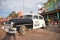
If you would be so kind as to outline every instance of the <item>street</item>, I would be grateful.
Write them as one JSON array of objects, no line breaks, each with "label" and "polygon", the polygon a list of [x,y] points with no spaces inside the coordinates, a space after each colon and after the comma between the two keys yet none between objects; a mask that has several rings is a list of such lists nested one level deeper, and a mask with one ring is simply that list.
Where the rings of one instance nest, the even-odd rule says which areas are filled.
[{"label": "street", "polygon": [[0,40],[60,40],[60,0],[0,0]]},{"label": "street", "polygon": [[15,34],[17,35],[8,34],[3,30],[2,29],[0,24],[0,40],[60,40],[60,27],[57,25],[51,25],[47,26],[47,29],[42,29],[30,30],[24,35]]}]

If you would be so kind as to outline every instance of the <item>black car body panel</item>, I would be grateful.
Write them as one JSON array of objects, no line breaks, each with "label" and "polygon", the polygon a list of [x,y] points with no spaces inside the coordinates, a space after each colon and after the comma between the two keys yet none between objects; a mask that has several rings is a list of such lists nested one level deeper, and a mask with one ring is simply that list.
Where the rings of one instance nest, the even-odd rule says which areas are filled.
[{"label": "black car body panel", "polygon": [[18,18],[16,19],[10,19],[9,21],[9,25],[12,21],[15,25],[20,25],[29,24],[33,24],[33,20],[32,19],[28,19],[20,18],[22,19]]}]

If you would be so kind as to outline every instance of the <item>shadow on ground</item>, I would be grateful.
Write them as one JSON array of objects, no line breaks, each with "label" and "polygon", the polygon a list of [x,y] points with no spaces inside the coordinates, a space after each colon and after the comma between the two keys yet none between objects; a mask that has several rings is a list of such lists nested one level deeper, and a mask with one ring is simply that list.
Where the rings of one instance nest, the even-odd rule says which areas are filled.
[{"label": "shadow on ground", "polygon": [[16,40],[16,36],[13,34],[6,33],[5,37],[1,40]]}]

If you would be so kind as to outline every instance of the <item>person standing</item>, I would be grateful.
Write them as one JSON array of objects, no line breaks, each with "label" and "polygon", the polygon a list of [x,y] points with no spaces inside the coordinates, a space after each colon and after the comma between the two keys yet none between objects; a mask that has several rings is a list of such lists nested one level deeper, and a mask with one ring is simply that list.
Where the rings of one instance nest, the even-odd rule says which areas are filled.
[{"label": "person standing", "polygon": [[56,16],[55,17],[54,23],[57,24],[58,24],[58,20]]}]

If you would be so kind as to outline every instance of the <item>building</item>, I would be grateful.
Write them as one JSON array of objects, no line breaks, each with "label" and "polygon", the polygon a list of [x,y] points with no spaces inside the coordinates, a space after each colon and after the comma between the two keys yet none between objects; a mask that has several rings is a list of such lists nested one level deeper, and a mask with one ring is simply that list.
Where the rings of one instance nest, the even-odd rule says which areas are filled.
[{"label": "building", "polygon": [[48,0],[48,2],[44,4],[44,8],[48,9],[44,12],[42,14],[45,18],[45,19],[47,22],[50,18],[51,21],[55,21],[55,19],[60,20],[60,0]]}]

